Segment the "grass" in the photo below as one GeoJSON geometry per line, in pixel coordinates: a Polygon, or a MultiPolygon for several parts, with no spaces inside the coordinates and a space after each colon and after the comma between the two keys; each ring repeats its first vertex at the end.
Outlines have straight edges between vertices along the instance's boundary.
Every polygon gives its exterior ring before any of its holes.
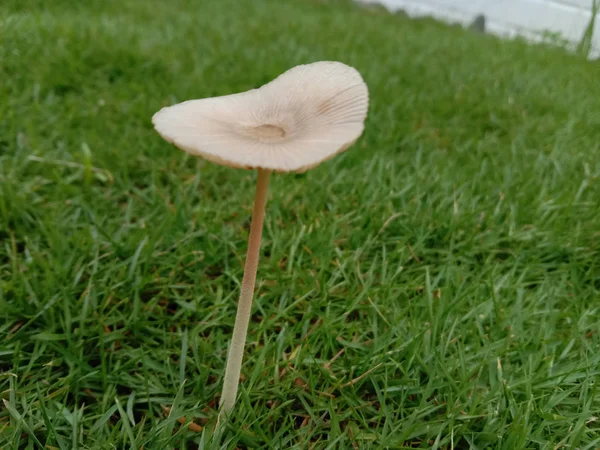
{"type": "Polygon", "coordinates": [[[600,447],[600,199],[600,66],[551,47],[497,40],[426,20],[414,21],[340,1],[294,0],[233,1],[5,0],[0,6],[0,388],[0,447],[4,449],[335,449],[410,449],[592,449],[600,447]],[[351,150],[303,175],[274,175],[268,204],[257,294],[236,414],[218,441],[212,435],[246,247],[255,175],[193,159],[163,142],[152,129],[149,117],[164,105],[191,98],[220,95],[257,87],[293,65],[324,59],[340,60],[359,68],[371,90],[371,106],[365,135],[351,150]]]}

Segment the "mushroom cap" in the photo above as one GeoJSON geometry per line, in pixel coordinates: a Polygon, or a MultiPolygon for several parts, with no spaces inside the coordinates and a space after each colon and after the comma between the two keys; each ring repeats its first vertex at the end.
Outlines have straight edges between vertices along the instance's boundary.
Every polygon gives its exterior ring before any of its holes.
{"type": "Polygon", "coordinates": [[[312,168],[351,146],[362,134],[368,107],[368,88],[357,70],[339,62],[317,62],[311,64],[296,66],[262,87],[241,93],[218,97],[186,101],[160,110],[152,118],[155,129],[167,141],[187,152],[226,166],[245,168],[260,168],[283,172],[292,171],[299,172],[312,168]]]}

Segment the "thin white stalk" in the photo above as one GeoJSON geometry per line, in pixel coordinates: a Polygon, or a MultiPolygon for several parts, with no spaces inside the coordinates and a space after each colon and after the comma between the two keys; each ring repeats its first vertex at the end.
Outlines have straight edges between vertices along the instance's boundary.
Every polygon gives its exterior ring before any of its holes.
{"type": "Polygon", "coordinates": [[[227,413],[233,408],[237,394],[246,338],[250,317],[260,249],[268,186],[271,170],[258,169],[258,177],[247,253],[241,290],[231,344],[229,350],[223,388],[220,403],[221,410],[227,413]]]}

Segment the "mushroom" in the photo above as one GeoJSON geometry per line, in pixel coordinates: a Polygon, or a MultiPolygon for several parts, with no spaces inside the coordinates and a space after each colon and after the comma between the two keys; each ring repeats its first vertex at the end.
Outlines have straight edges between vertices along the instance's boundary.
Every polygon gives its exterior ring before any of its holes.
{"type": "Polygon", "coordinates": [[[254,292],[270,172],[304,172],[350,147],[362,134],[368,107],[368,89],[357,70],[339,62],[328,61],[296,66],[260,88],[232,95],[188,101],[161,109],[152,119],[156,131],[167,141],[187,152],[225,166],[259,170],[246,260],[232,339],[229,350],[220,407],[226,414],[233,408],[238,388],[244,349],[254,292]]]}

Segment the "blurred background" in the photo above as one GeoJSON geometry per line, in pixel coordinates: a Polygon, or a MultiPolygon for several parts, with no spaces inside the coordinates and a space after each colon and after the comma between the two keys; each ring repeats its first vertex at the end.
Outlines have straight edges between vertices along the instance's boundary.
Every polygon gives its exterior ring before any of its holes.
{"type": "Polygon", "coordinates": [[[360,0],[365,5],[382,5],[394,11],[403,11],[414,17],[429,16],[442,20],[455,22],[506,37],[523,36],[535,41],[553,41],[562,43],[566,46],[587,53],[596,59],[600,52],[600,25],[597,20],[600,3],[596,0],[510,0],[506,1],[482,0],[426,0],[422,1],[406,0],[360,0]]]}

